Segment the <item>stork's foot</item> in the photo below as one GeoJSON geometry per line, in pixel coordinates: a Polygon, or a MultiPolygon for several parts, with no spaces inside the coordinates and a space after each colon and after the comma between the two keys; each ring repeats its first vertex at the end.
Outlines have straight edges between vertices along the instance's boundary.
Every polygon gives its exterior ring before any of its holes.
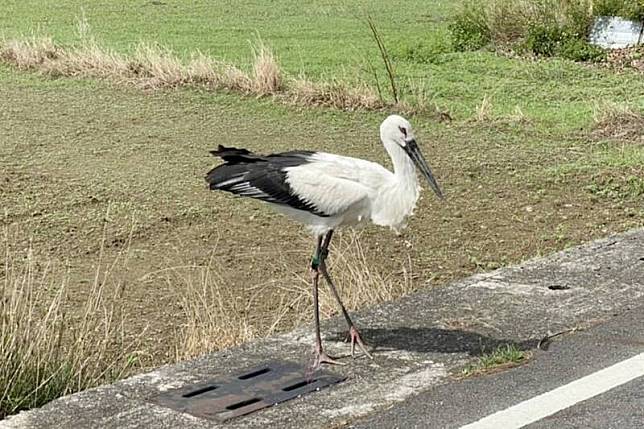
{"type": "Polygon", "coordinates": [[[372,355],[368,352],[366,343],[362,339],[356,327],[355,326],[351,326],[348,333],[346,342],[351,341],[351,356],[355,358],[355,349],[356,343],[360,349],[369,359],[373,359],[372,355]]]}
{"type": "Polygon", "coordinates": [[[346,363],[340,361],[327,355],[325,351],[315,351],[312,367],[313,370],[319,369],[322,364],[341,365],[346,365],[346,363]]]}

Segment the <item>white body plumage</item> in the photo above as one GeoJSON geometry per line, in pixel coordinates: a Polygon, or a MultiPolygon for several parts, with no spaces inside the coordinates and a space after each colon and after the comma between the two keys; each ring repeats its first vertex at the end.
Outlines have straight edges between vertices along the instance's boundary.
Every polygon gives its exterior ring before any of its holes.
{"type": "Polygon", "coordinates": [[[380,126],[381,140],[392,160],[393,172],[374,162],[322,152],[310,152],[296,151],[263,156],[241,149],[220,147],[214,154],[227,162],[211,170],[206,177],[211,189],[218,189],[268,202],[277,210],[304,224],[315,236],[321,236],[327,232],[345,226],[353,226],[368,222],[389,227],[398,232],[405,226],[405,219],[413,213],[420,191],[416,173],[417,166],[438,196],[443,196],[428,166],[418,148],[409,122],[400,116],[390,115],[380,126]]]}
{"type": "Polygon", "coordinates": [[[276,210],[280,211],[302,223],[315,235],[321,235],[330,230],[345,226],[354,226],[370,221],[377,225],[390,227],[397,232],[404,228],[406,217],[412,214],[419,196],[419,187],[413,163],[399,147],[393,146],[390,151],[394,166],[395,174],[376,163],[360,159],[319,152],[311,156],[308,164],[286,168],[286,180],[297,196],[309,202],[321,211],[332,215],[324,217],[305,211],[278,204],[272,204],[276,210]]]}

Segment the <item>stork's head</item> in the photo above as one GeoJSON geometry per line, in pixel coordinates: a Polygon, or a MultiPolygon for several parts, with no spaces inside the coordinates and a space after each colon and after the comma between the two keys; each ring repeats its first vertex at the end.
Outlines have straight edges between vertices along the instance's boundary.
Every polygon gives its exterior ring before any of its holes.
{"type": "Polygon", "coordinates": [[[383,141],[387,140],[392,141],[404,148],[410,141],[414,141],[415,137],[410,123],[404,118],[398,115],[389,115],[382,123],[380,127],[380,133],[383,141]]]}
{"type": "Polygon", "coordinates": [[[410,123],[404,118],[398,115],[389,115],[382,123],[380,127],[381,138],[385,145],[389,142],[394,143],[402,148],[406,154],[413,162],[425,177],[433,190],[440,199],[444,197],[429,167],[416,143],[415,136],[410,123]]]}

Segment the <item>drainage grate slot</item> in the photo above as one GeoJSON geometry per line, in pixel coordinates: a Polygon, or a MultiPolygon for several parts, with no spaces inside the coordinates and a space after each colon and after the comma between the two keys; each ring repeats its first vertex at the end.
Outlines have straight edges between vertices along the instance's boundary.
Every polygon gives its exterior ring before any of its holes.
{"type": "Polygon", "coordinates": [[[307,380],[305,376],[309,369],[299,364],[281,361],[269,361],[260,366],[247,368],[236,373],[212,379],[207,379],[195,384],[163,392],[149,399],[150,402],[201,418],[214,419],[221,422],[251,413],[264,408],[315,392],[323,388],[343,381],[345,377],[324,371],[317,371],[314,378],[307,380]]]}
{"type": "Polygon", "coordinates": [[[314,383],[318,380],[317,379],[314,379],[310,380],[304,380],[292,385],[282,388],[282,390],[286,392],[297,389],[310,384],[314,383]]]}
{"type": "Polygon", "coordinates": [[[233,404],[227,406],[226,409],[231,410],[235,410],[239,408],[259,402],[262,399],[258,398],[253,398],[251,399],[250,399],[233,404]]]}
{"type": "Polygon", "coordinates": [[[197,390],[183,394],[182,397],[185,398],[189,398],[209,392],[214,390],[218,388],[218,386],[216,385],[210,385],[212,386],[207,386],[197,390]]]}
{"type": "Polygon", "coordinates": [[[256,377],[267,373],[271,371],[271,369],[269,368],[265,368],[258,370],[239,376],[238,375],[238,379],[243,380],[244,380],[256,377]]]}
{"type": "Polygon", "coordinates": [[[569,286],[563,285],[551,285],[547,287],[549,288],[548,289],[557,291],[560,290],[569,290],[570,288],[569,286]]]}

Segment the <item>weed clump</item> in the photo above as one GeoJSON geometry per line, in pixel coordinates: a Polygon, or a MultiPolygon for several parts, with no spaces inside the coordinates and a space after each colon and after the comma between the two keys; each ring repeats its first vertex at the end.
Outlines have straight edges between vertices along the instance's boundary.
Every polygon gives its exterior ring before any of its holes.
{"type": "Polygon", "coordinates": [[[253,76],[254,92],[259,95],[274,94],[283,89],[283,82],[282,73],[279,65],[271,50],[261,44],[255,52],[255,57],[253,63],[253,76]]]}
{"type": "Polygon", "coordinates": [[[454,18],[449,28],[453,48],[457,51],[477,50],[489,45],[502,50],[509,49],[519,53],[543,57],[557,56],[576,61],[600,61],[607,57],[603,49],[590,45],[586,39],[595,13],[592,0],[568,0],[564,1],[544,0],[490,0],[483,5],[475,2],[465,3],[464,7],[454,18]]]}
{"type": "Polygon", "coordinates": [[[593,129],[591,135],[596,140],[609,139],[644,143],[644,114],[626,105],[620,104],[609,103],[595,106],[593,118],[593,129]]]}
{"type": "Polygon", "coordinates": [[[490,28],[488,27],[487,18],[483,10],[466,5],[462,12],[456,15],[448,27],[453,50],[461,52],[479,50],[491,42],[490,28]]]}
{"type": "Polygon", "coordinates": [[[81,315],[76,319],[66,314],[66,298],[67,276],[50,263],[44,263],[36,258],[31,250],[25,258],[18,258],[7,246],[3,255],[6,261],[2,267],[4,278],[0,284],[0,420],[6,416],[22,410],[41,406],[56,398],[101,384],[111,382],[126,375],[137,362],[135,351],[138,343],[124,338],[117,302],[107,291],[108,271],[104,267],[98,268],[87,299],[81,306],[81,315]]]}
{"type": "Polygon", "coordinates": [[[555,25],[538,25],[530,28],[524,41],[518,46],[520,50],[537,56],[546,57],[552,57],[556,56],[575,61],[600,61],[606,59],[606,52],[602,49],[589,43],[577,33],[573,33],[566,29],[555,25]]]}
{"type": "Polygon", "coordinates": [[[498,347],[494,350],[479,357],[477,361],[467,366],[461,370],[460,376],[464,378],[509,368],[522,364],[530,358],[530,353],[522,350],[513,344],[505,344],[498,347]]]}

